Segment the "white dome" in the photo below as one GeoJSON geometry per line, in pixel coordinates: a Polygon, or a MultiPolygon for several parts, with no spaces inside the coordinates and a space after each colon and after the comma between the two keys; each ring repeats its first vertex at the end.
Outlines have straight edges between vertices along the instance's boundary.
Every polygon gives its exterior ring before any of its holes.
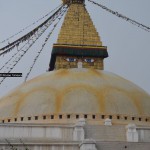
{"type": "Polygon", "coordinates": [[[129,81],[122,78],[114,74],[108,72],[91,69],[69,69],[67,70],[63,69],[61,70],[46,73],[27,82],[23,84],[14,90],[9,94],[1,99],[0,104],[0,117],[5,118],[19,116],[24,116],[39,115],[53,113],[55,114],[60,113],[84,113],[90,114],[90,113],[113,114],[121,114],[143,116],[150,116],[150,97],[147,93],[137,86],[129,81]]]}

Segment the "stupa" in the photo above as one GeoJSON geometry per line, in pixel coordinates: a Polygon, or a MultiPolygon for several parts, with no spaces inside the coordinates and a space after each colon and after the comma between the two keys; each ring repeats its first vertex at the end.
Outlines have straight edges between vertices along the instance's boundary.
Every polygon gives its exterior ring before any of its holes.
{"type": "Polygon", "coordinates": [[[107,47],[102,45],[101,39],[85,7],[85,0],[63,0],[64,4],[69,3],[69,8],[60,31],[57,42],[53,46],[49,68],[49,72],[43,74],[21,85],[9,93],[0,100],[0,149],[3,150],[12,148],[20,150],[26,149],[31,150],[114,150],[126,149],[133,150],[150,150],[150,96],[142,89],[133,83],[113,73],[104,71],[104,65],[103,60],[108,57],[107,47]]]}

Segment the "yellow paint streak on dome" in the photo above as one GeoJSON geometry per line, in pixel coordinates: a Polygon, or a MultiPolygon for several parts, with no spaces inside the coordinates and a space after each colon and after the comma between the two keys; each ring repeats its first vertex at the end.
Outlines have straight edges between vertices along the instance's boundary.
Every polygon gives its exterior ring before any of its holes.
{"type": "MultiPolygon", "coordinates": [[[[88,85],[78,84],[76,85],[71,85],[64,87],[66,88],[62,90],[59,94],[56,99],[57,100],[56,104],[57,102],[56,112],[60,112],[61,110],[63,102],[64,104],[65,99],[64,97],[70,92],[77,90],[75,89],[79,89],[83,90],[81,89],[87,90],[90,94],[95,95],[95,96],[97,99],[97,104],[99,104],[99,111],[104,112],[105,110],[105,104],[104,99],[102,93],[101,93],[94,88],[88,85]]],[[[75,93],[76,95],[73,94],[72,97],[76,97],[78,94],[79,93],[75,93]]],[[[85,98],[85,103],[86,103],[86,99],[85,98]]],[[[75,98],[74,100],[76,100],[75,98]]],[[[88,104],[84,104],[86,105],[88,104]]]]}
{"type": "Polygon", "coordinates": [[[93,75],[100,77],[99,76],[103,77],[103,74],[97,70],[95,69],[89,69],[89,75],[90,73],[93,77],[93,75]]]}
{"type": "Polygon", "coordinates": [[[58,70],[55,75],[55,77],[59,78],[57,77],[63,77],[68,75],[69,74],[69,70],[65,69],[61,69],[63,70],[58,70]]]}
{"type": "MultiPolygon", "coordinates": [[[[115,113],[120,113],[122,111],[123,114],[131,113],[131,115],[133,115],[132,112],[136,113],[134,114],[138,114],[142,115],[142,108],[140,102],[140,100],[134,95],[138,94],[136,93],[135,92],[133,97],[133,93],[128,92],[123,89],[118,89],[120,88],[108,86],[108,87],[103,88],[101,92],[103,93],[103,97],[105,97],[105,105],[107,105],[107,107],[105,108],[109,109],[115,113]],[[118,100],[119,98],[119,102],[118,100]]],[[[106,110],[104,111],[108,111],[110,110],[106,110]]]]}
{"type": "Polygon", "coordinates": [[[134,103],[134,104],[136,107],[138,111],[138,113],[142,115],[142,107],[140,99],[141,98],[143,97],[141,95],[139,99],[139,93],[135,92],[135,94],[132,93],[134,92],[130,93],[129,95],[134,103]]]}
{"type": "MultiPolygon", "coordinates": [[[[33,89],[29,92],[24,94],[23,94],[20,96],[16,104],[14,111],[14,113],[15,117],[18,113],[19,114],[21,107],[24,107],[24,103],[27,102],[29,96],[33,97],[35,93],[37,93],[43,91],[43,92],[56,93],[54,94],[58,93],[58,90],[54,89],[50,87],[38,87],[33,89]]],[[[36,99],[35,102],[36,104],[36,100],[38,104],[38,99],[36,99]]]]}

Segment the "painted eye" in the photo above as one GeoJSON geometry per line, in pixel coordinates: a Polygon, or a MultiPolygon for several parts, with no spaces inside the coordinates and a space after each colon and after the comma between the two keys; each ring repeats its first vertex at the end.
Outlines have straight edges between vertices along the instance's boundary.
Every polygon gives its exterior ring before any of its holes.
{"type": "Polygon", "coordinates": [[[86,61],[84,62],[90,63],[94,62],[94,59],[88,58],[87,58],[83,60],[86,61]]]}
{"type": "Polygon", "coordinates": [[[67,58],[65,59],[69,62],[75,62],[77,60],[74,58],[67,58]]]}

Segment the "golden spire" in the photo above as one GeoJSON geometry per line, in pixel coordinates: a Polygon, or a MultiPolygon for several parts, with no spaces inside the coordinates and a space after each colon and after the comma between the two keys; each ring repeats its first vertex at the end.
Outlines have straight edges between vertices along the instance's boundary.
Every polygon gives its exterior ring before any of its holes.
{"type": "Polygon", "coordinates": [[[86,9],[84,4],[82,4],[74,3],[70,5],[67,15],[65,17],[64,22],[62,26],[61,30],[58,37],[57,43],[62,44],[68,44],[83,45],[87,45],[102,46],[102,43],[94,25],[89,15],[89,14],[86,9]]]}
{"type": "Polygon", "coordinates": [[[107,48],[103,46],[97,31],[85,7],[85,3],[84,0],[63,0],[64,5],[66,3],[70,6],[66,15],[59,34],[58,37],[57,43],[53,45],[53,49],[52,54],[50,65],[50,71],[56,69],[66,68],[67,69],[72,68],[76,68],[79,66],[85,68],[91,68],[103,70],[103,59],[107,57],[108,57],[107,50],[107,48]]]}

